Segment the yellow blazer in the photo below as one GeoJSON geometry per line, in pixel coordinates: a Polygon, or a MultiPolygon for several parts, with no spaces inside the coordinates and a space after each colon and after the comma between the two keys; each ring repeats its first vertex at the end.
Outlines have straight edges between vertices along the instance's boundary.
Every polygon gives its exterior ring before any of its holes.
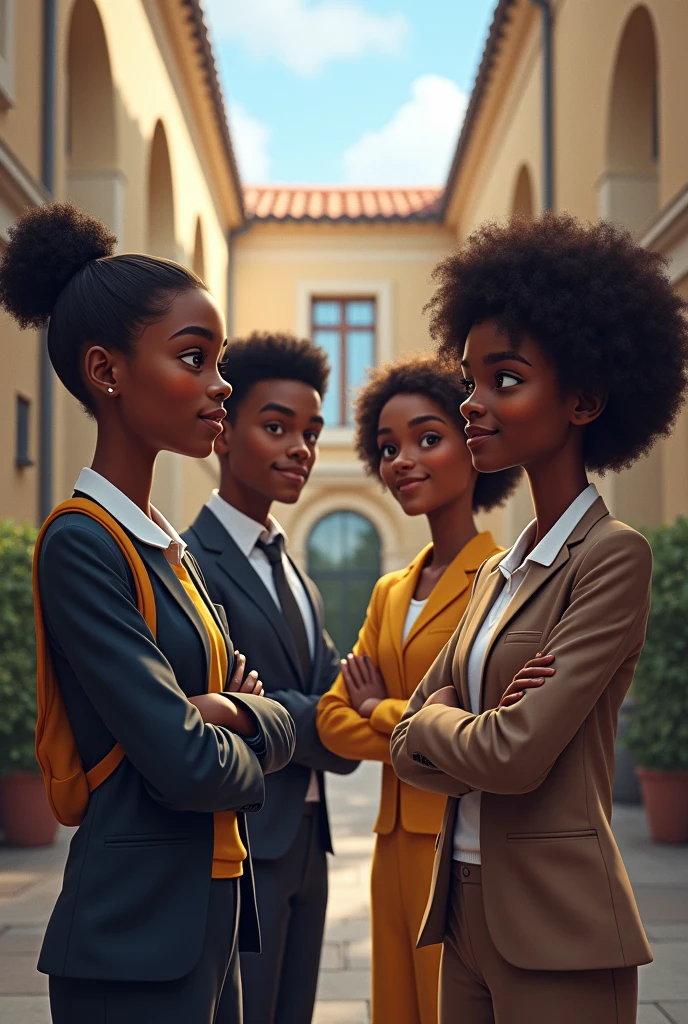
{"type": "Polygon", "coordinates": [[[406,568],[381,577],[375,588],[353,653],[369,655],[385,680],[388,697],[379,704],[369,719],[362,718],[351,706],[346,686],[340,673],[330,691],[321,698],[317,715],[317,727],[322,742],[329,750],[343,757],[383,762],[381,801],[374,832],[389,835],[395,828],[400,813],[402,826],[407,832],[436,835],[440,829],[446,800],[445,796],[424,792],[399,780],[391,766],[390,737],[405,711],[409,698],[456,628],[467,605],[476,572],[482,563],[500,550],[489,532],[484,532],[471,539],[448,567],[432,591],[426,604],[403,643],[402,636],[409,605],[431,545],[426,546],[406,568]]]}

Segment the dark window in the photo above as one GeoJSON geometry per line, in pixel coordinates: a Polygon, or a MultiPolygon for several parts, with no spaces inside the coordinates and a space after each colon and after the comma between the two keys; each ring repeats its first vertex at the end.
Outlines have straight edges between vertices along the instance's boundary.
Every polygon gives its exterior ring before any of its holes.
{"type": "Polygon", "coordinates": [[[376,303],[374,298],[367,297],[347,298],[322,298],[312,299],[311,332],[312,339],[327,352],[332,367],[328,391],[323,406],[323,414],[327,425],[338,426],[353,424],[351,400],[364,378],[366,370],[375,363],[376,334],[376,303]]]}
{"type": "Polygon", "coordinates": [[[16,467],[25,467],[35,465],[30,456],[30,416],[31,404],[30,400],[18,395],[16,401],[16,430],[15,461],[16,467]]]}
{"type": "Polygon", "coordinates": [[[308,572],[321,591],[325,606],[326,627],[341,654],[345,655],[351,651],[365,618],[367,606],[374,586],[380,575],[380,539],[377,531],[371,522],[359,514],[349,511],[339,511],[326,516],[313,527],[308,540],[308,572]]]}

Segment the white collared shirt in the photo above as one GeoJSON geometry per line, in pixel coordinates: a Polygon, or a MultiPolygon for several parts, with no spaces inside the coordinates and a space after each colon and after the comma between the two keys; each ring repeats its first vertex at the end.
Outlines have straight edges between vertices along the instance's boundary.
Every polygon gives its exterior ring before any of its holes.
{"type": "Polygon", "coordinates": [[[181,557],[188,546],[161,513],[151,505],[151,518],[118,488],[103,476],[90,468],[83,468],[75,485],[75,490],[93,499],[115,518],[126,530],[143,543],[164,550],[169,561],[174,564],[181,564],[181,557]]]}
{"type": "MultiPolygon", "coordinates": [[[[532,563],[548,566],[552,564],[572,532],[600,495],[594,484],[590,484],[577,497],[538,544],[528,553],[536,533],[538,523],[534,519],[524,530],[498,567],[506,581],[487,614],[472,644],[467,663],[467,679],[471,712],[479,715],[483,672],[485,656],[493,635],[509,603],[526,576],[532,563]]],[[[460,798],[454,834],[454,859],[480,865],[480,814],[481,792],[473,791],[460,798]]]]}
{"type": "MultiPolygon", "coordinates": [[[[206,506],[220,522],[245,556],[279,609],[280,603],[274,581],[272,567],[265,553],[257,544],[258,539],[269,544],[278,533],[286,536],[281,526],[273,517],[269,516],[270,530],[252,519],[221,498],[217,490],[213,491],[206,506]]],[[[283,548],[282,561],[287,582],[293,593],[304,621],[311,659],[315,652],[315,623],[312,608],[306,590],[283,548]]],[[[317,774],[312,770],[305,802],[318,802],[320,798],[317,774]]]]}

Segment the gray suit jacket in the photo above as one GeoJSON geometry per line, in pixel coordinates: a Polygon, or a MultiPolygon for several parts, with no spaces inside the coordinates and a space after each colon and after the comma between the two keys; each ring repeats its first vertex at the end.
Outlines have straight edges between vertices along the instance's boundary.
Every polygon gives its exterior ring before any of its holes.
{"type": "MultiPolygon", "coordinates": [[[[264,756],[257,756],[239,737],[223,727],[205,725],[186,697],[206,692],[209,655],[208,637],[202,621],[162,552],[131,538],[149,572],[156,602],[157,624],[155,640],[137,608],[133,579],[119,546],[98,523],[75,512],[60,517],[48,529],[39,554],[39,591],[53,663],[84,767],[88,771],[119,741],[127,757],[93,793],[84,820],[72,839],[61,891],[47,928],[38,970],[54,975],[89,979],[163,981],[184,977],[198,962],[203,944],[211,878],[214,811],[235,810],[243,838],[247,840],[244,812],[259,810],[264,798],[264,775],[284,767],[294,749],[294,724],[281,706],[265,698],[239,697],[254,716],[264,739],[264,756]]],[[[240,943],[247,951],[260,948],[249,852],[241,882],[240,943]]],[[[226,633],[231,672],[234,650],[226,633]]]]}
{"type": "Polygon", "coordinates": [[[320,696],[330,688],[340,671],[339,655],[324,627],[324,613],[321,595],[309,577],[298,573],[311,600],[316,626],[316,642],[311,680],[303,680],[294,642],[284,617],[248,560],[213,513],[205,507],[183,537],[200,565],[213,601],[224,606],[236,645],[247,658],[247,667],[257,670],[268,695],[288,710],[296,725],[296,750],[289,765],[266,781],[264,806],[259,813],[251,816],[249,827],[254,858],[275,859],[287,852],[296,836],[312,769],[318,773],[321,799],[320,819],[322,842],[328,852],[332,850],[323,778],[324,770],[346,775],[356,769],[359,762],[343,758],[328,751],[321,742],[316,729],[316,713],[320,696]]]}

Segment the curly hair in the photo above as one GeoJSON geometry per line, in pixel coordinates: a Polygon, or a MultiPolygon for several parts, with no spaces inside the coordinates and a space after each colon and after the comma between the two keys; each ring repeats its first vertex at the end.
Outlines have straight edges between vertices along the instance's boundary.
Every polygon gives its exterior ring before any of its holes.
{"type": "Polygon", "coordinates": [[[649,451],[658,438],[669,434],[683,403],[688,379],[688,322],[684,315],[686,306],[667,280],[663,256],[636,245],[629,233],[606,222],[586,226],[570,215],[547,214],[531,222],[516,218],[506,226],[490,223],[480,227],[460,248],[437,266],[432,276],[439,286],[429,303],[431,336],[439,341],[439,357],[460,357],[471,326],[494,318],[516,347],[525,333],[532,336],[556,367],[559,384],[564,393],[580,391],[606,398],[604,412],[585,429],[584,456],[587,469],[602,473],[627,467],[649,451]]]}
{"type": "MultiPolygon", "coordinates": [[[[355,449],[369,476],[376,476],[379,472],[381,457],[377,437],[380,414],[388,401],[398,394],[421,394],[428,397],[442,409],[462,433],[466,423],[458,409],[466,394],[462,387],[458,367],[449,362],[442,362],[429,354],[414,354],[369,371],[368,380],[358,394],[355,405],[356,438],[355,449]]],[[[472,502],[474,511],[488,511],[503,504],[513,492],[521,479],[522,471],[519,467],[489,474],[478,473],[472,502]]]]}
{"type": "Polygon", "coordinates": [[[52,365],[67,390],[79,400],[88,413],[93,413],[91,398],[84,380],[82,360],[86,344],[99,344],[129,354],[146,327],[165,316],[175,296],[184,291],[206,287],[193,272],[172,261],[141,254],[115,254],[117,240],[103,224],[70,203],[50,203],[30,209],[9,229],[9,242],[0,260],[0,303],[21,328],[48,328],[48,349],[52,365]]]}
{"type": "Polygon", "coordinates": [[[239,407],[255,384],[266,379],[297,380],[311,386],[322,398],[326,393],[330,370],[326,352],[308,339],[299,339],[288,333],[253,332],[244,339],[235,339],[227,346],[220,368],[221,373],[232,386],[232,395],[224,402],[230,422],[234,422],[239,407]]]}

